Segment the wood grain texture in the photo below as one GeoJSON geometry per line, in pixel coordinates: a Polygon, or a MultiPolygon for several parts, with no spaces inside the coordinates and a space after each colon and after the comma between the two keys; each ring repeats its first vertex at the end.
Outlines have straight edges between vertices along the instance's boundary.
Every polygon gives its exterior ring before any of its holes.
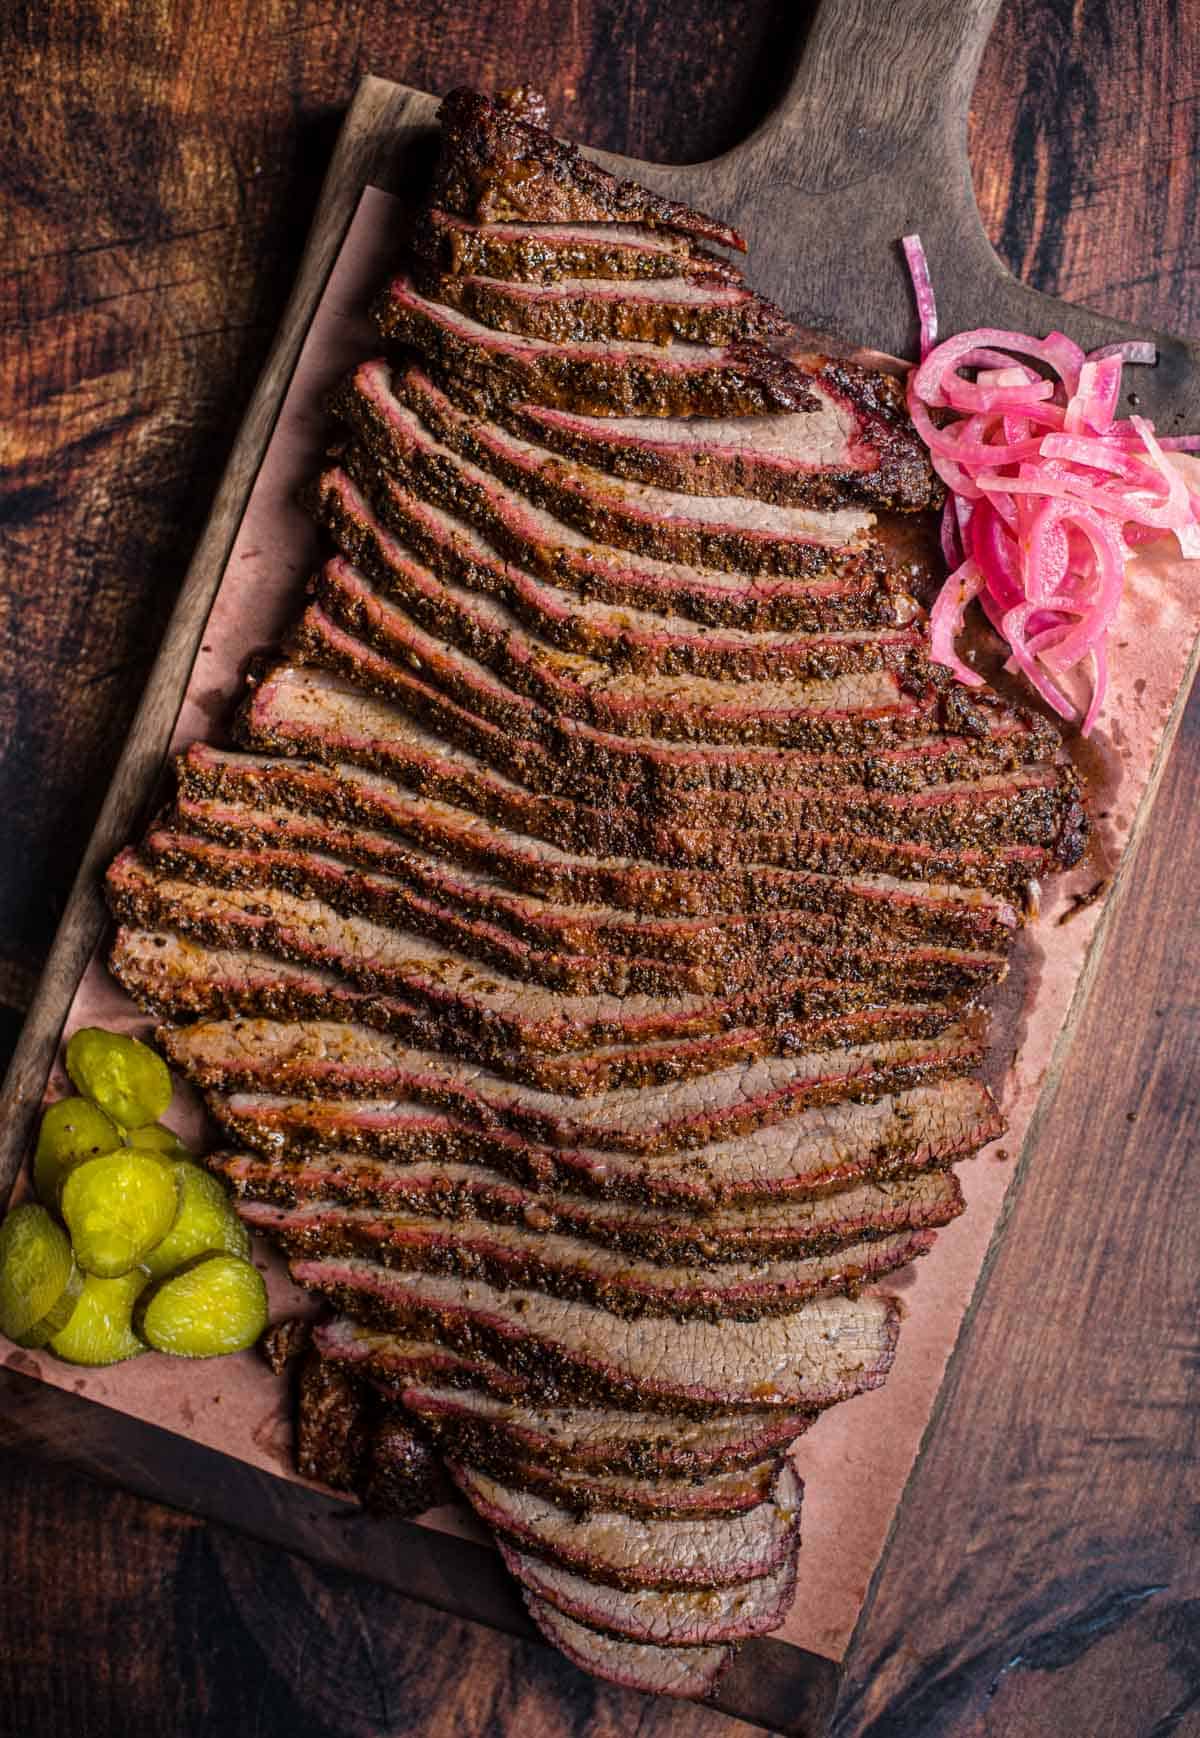
{"type": "MultiPolygon", "coordinates": [[[[22,856],[4,863],[0,992],[20,1006],[49,933],[53,888],[65,889],[98,791],[205,507],[205,488],[279,313],[331,131],[359,64],[428,86],[535,70],[556,96],[575,87],[578,136],[633,153],[695,159],[729,143],[769,106],[754,80],[785,34],[765,6],[523,7],[487,7],[291,7],[172,13],[64,5],[8,32],[3,60],[22,120],[3,169],[14,258],[21,246],[6,353],[5,612],[0,685],[9,812],[22,815],[22,856]],[[174,407],[143,444],[128,431],[160,404],[174,407]]],[[[1195,1053],[1195,959],[1181,943],[1192,915],[1178,865],[1195,850],[1200,721],[1193,706],[1111,948],[1123,995],[1095,1008],[1084,1043],[1105,1065],[1059,1098],[941,1420],[951,1446],[926,1457],[853,1661],[841,1732],[1152,1737],[1198,1729],[1193,1500],[1179,1481],[1195,1447],[1179,1396],[1194,1345],[1196,1252],[1171,1168],[1197,1132],[1186,1063],[1195,1053]],[[1081,1368],[1062,1371],[1053,1331],[1094,1306],[1096,1330],[1081,1368]],[[987,1339],[991,1320],[1036,1316],[1024,1357],[987,1339]],[[1095,1184],[1080,1213],[1080,1170],[1095,1184]],[[1115,1224],[1105,1199],[1129,1204],[1115,1224]]],[[[0,1633],[22,1637],[19,1663],[0,1647],[0,1730],[352,1732],[740,1732],[732,1723],[595,1689],[544,1652],[443,1619],[396,1596],[373,1591],[251,1545],[5,1458],[0,1512],[13,1566],[0,1597],[0,1633]],[[188,1586],[163,1635],[146,1624],[171,1584],[188,1586]],[[336,1687],[329,1697],[305,1670],[311,1655],[336,1687]],[[146,1663],[135,1670],[125,1638],[144,1634],[146,1663]]],[[[984,217],[1012,265],[1041,284],[1149,322],[1200,333],[1188,213],[1195,196],[1198,6],[1157,0],[1139,7],[1027,2],[1003,10],[976,89],[973,149],[984,217]]]]}

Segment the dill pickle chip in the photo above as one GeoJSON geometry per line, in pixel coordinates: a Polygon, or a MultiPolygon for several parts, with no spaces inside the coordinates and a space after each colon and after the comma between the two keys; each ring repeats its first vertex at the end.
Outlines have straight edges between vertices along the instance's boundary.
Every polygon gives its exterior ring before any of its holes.
{"type": "Polygon", "coordinates": [[[109,1279],[90,1274],[85,1277],[77,1306],[67,1325],[50,1340],[50,1348],[57,1356],[71,1363],[95,1366],[113,1365],[139,1355],[148,1349],[132,1328],[132,1312],[138,1297],[151,1280],[149,1274],[140,1266],[123,1275],[109,1279]]]}
{"type": "Polygon", "coordinates": [[[152,1154],[126,1148],[82,1162],[69,1172],[62,1190],[61,1206],[79,1264],[85,1271],[107,1279],[121,1276],[137,1265],[170,1231],[179,1207],[179,1185],[173,1168],[152,1154]]]}
{"type": "Polygon", "coordinates": [[[203,1255],[150,1290],[139,1305],[137,1324],[142,1336],[154,1349],[181,1357],[202,1358],[228,1354],[250,1348],[266,1328],[268,1317],[267,1292],[262,1276],[250,1262],[230,1254],[203,1255]]]}
{"type": "Polygon", "coordinates": [[[126,1136],[126,1142],[132,1148],[160,1154],[170,1160],[188,1161],[194,1158],[192,1151],[178,1136],[175,1132],[159,1121],[129,1130],[126,1136]]]}
{"type": "Polygon", "coordinates": [[[69,1322],[83,1284],[67,1236],[43,1206],[28,1201],[15,1209],[0,1225],[0,1333],[24,1348],[40,1347],[69,1322]]]}
{"type": "Polygon", "coordinates": [[[117,1127],[100,1108],[83,1097],[71,1096],[51,1104],[42,1117],[33,1162],[34,1184],[40,1200],[50,1208],[58,1208],[63,1183],[68,1170],[85,1159],[109,1152],[120,1146],[121,1138],[117,1127]]]}
{"type": "Polygon", "coordinates": [[[174,1224],[164,1239],[143,1258],[154,1279],[166,1277],[196,1256],[207,1253],[225,1253],[245,1258],[249,1256],[251,1244],[249,1232],[237,1215],[223,1185],[214,1175],[194,1164],[181,1161],[172,1167],[180,1188],[180,1208],[174,1224]]]}
{"type": "Polygon", "coordinates": [[[66,1069],[77,1090],[93,1102],[123,1128],[137,1128],[157,1121],[169,1106],[172,1095],[171,1079],[165,1062],[154,1050],[132,1037],[94,1028],[84,1028],[73,1034],[66,1047],[66,1069]]]}

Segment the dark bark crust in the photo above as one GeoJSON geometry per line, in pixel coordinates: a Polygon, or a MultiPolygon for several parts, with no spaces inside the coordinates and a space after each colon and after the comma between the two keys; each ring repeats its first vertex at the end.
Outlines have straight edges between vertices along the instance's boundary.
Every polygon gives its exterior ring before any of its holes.
{"type": "Polygon", "coordinates": [[[407,279],[399,279],[372,305],[372,316],[379,331],[388,340],[418,349],[443,375],[456,373],[470,380],[482,407],[516,398],[599,416],[738,416],[813,409],[816,402],[802,374],[780,350],[751,340],[731,344],[703,361],[681,367],[679,350],[663,348],[651,354],[569,347],[534,352],[500,333],[486,338],[462,331],[416,294],[407,279]]]}
{"type": "Polygon", "coordinates": [[[414,281],[427,298],[458,310],[492,330],[566,345],[574,343],[633,342],[666,345],[676,340],[717,347],[773,337],[787,329],[788,322],[775,306],[743,287],[715,284],[710,301],[638,293],[636,288],[624,285],[619,293],[565,291],[555,287],[513,286],[501,279],[418,271],[414,281]]]}
{"type": "Polygon", "coordinates": [[[418,218],[411,247],[422,268],[442,274],[473,275],[519,282],[552,283],[564,277],[636,282],[681,276],[698,283],[741,284],[742,273],[719,255],[690,245],[686,237],[671,232],[646,230],[642,244],[615,241],[602,235],[556,235],[537,225],[515,234],[460,218],[435,206],[430,207],[418,218]]]}
{"type": "Polygon", "coordinates": [[[481,222],[516,220],[533,222],[616,221],[666,228],[745,252],[745,240],[730,226],[632,183],[619,180],[584,156],[575,145],[561,141],[484,94],[463,87],[450,92],[440,107],[441,149],[432,184],[432,201],[453,212],[481,222]]]}

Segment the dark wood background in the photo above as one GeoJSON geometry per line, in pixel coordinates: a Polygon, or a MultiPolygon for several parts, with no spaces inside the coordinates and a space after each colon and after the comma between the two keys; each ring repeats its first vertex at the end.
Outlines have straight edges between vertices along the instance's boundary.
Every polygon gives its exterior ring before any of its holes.
{"type": "MultiPolygon", "coordinates": [[[[436,91],[457,82],[540,82],[564,131],[631,155],[686,162],[721,151],[766,113],[794,51],[806,9],[774,0],[362,0],[165,0],[8,0],[0,26],[3,91],[0,403],[0,814],[0,1054],[16,1031],[229,444],[286,296],[341,112],[366,69],[436,91]]],[[[1086,1018],[1073,1071],[1048,1121],[850,1662],[838,1738],[1191,1738],[1200,1733],[1200,1504],[1195,1483],[1200,1217],[1188,1198],[1187,1158],[1199,1148],[1200,940],[1194,893],[1200,820],[1200,707],[1192,703],[1113,936],[1102,995],[1086,1018]]],[[[445,1618],[402,1598],[0,1449],[0,1738],[138,1738],[142,1734],[580,1738],[745,1738],[746,1725],[593,1685],[545,1650],[445,1618]]],[[[981,210],[1002,257],[1031,283],[1112,313],[1200,338],[1200,241],[1193,237],[1200,150],[1200,0],[1008,0],[984,61],[974,107],[971,147],[981,210]]]]}

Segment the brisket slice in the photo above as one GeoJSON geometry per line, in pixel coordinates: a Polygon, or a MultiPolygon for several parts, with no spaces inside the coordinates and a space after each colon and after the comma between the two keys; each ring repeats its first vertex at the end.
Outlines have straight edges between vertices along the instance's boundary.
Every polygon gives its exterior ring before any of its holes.
{"type": "Polygon", "coordinates": [[[441,144],[432,184],[432,204],[483,224],[516,219],[532,223],[607,222],[643,224],[745,251],[745,240],[730,226],[631,182],[621,181],[583,155],[578,147],[521,118],[497,100],[466,88],[454,89],[439,108],[441,144]]]}
{"type": "Polygon", "coordinates": [[[601,342],[560,345],[538,338],[499,333],[464,314],[421,296],[406,274],[396,277],[371,308],[375,324],[386,339],[414,347],[443,373],[461,375],[485,409],[498,399],[527,399],[599,415],[706,416],[761,414],[775,410],[806,410],[817,404],[804,373],[780,351],[754,341],[723,346],[601,342]]]}
{"type": "Polygon", "coordinates": [[[448,635],[479,656],[492,638],[481,626],[472,626],[462,605],[450,607],[454,592],[430,585],[421,563],[449,585],[499,600],[505,615],[474,609],[481,622],[516,619],[536,637],[540,655],[566,673],[588,668],[575,662],[579,656],[610,667],[598,680],[613,680],[613,671],[751,681],[830,677],[850,669],[894,667],[924,647],[924,634],[915,624],[830,630],[809,635],[712,628],[680,617],[581,597],[512,564],[467,523],[426,502],[389,476],[380,474],[357,450],[346,459],[364,477],[375,504],[345,469],[328,469],[308,493],[309,504],[345,556],[384,591],[399,597],[425,628],[448,635]]]}
{"type": "MultiPolygon", "coordinates": [[[[814,732],[823,738],[846,727],[860,741],[880,724],[882,712],[918,689],[928,671],[922,644],[897,634],[879,656],[829,678],[802,682],[723,683],[706,678],[616,674],[591,660],[557,653],[530,635],[503,606],[423,574],[431,600],[445,608],[449,637],[473,656],[436,658],[430,648],[442,642],[418,629],[413,617],[340,558],[328,564],[312,583],[325,617],[403,668],[418,658],[423,675],[481,714],[557,748],[569,716],[584,723],[563,759],[618,777],[627,769],[617,757],[633,748],[640,767],[653,753],[655,773],[671,753],[661,742],[643,743],[641,737],[804,745],[814,732]],[[633,743],[592,734],[588,725],[633,735],[633,743]],[[499,690],[486,679],[487,668],[510,686],[499,690]]],[[[903,793],[878,793],[851,782],[852,762],[843,785],[827,784],[835,756],[785,753],[768,762],[776,778],[790,770],[787,789],[696,794],[667,788],[656,793],[656,809],[665,816],[714,825],[747,820],[760,828],[858,829],[884,837],[911,837],[929,844],[1024,843],[1076,851],[1083,823],[1078,776],[1070,766],[1041,765],[903,793]],[[809,784],[811,757],[818,782],[809,784]]],[[[332,639],[324,625],[313,630],[319,659],[332,639]]]]}
{"type": "MultiPolygon", "coordinates": [[[[1022,844],[953,848],[842,829],[834,832],[810,826],[762,793],[723,788],[753,772],[755,751],[729,745],[695,746],[603,734],[563,720],[554,749],[489,721],[341,629],[314,604],[292,640],[304,663],[274,665],[247,695],[236,729],[246,746],[354,763],[412,783],[417,781],[483,815],[569,850],[639,857],[674,867],[723,868],[751,861],[780,868],[891,875],[915,881],[978,885],[1024,900],[1030,883],[1079,858],[1087,823],[1066,782],[1051,789],[1060,830],[1053,848],[1022,844]],[[676,797],[658,813],[651,790],[665,765],[685,778],[716,782],[718,794],[688,804],[676,797]],[[600,784],[581,799],[563,793],[581,783],[569,757],[577,750],[609,775],[631,772],[637,783],[600,784]]],[[[899,705],[867,722],[893,737],[920,731],[925,720],[915,704],[909,712],[899,705]]],[[[866,734],[861,713],[853,730],[846,718],[830,715],[829,736],[866,734]]],[[[474,704],[480,697],[471,671],[464,698],[474,704]]],[[[494,696],[504,697],[498,683],[479,672],[494,696]]]]}
{"type": "Polygon", "coordinates": [[[779,1567],[767,1575],[729,1589],[677,1590],[648,1589],[633,1591],[605,1587],[580,1574],[521,1551],[500,1538],[500,1551],[510,1572],[536,1600],[591,1630],[660,1648],[666,1643],[679,1653],[771,1633],[780,1626],[794,1602],[798,1553],[790,1550],[779,1567]]]}
{"type": "MultiPolygon", "coordinates": [[[[794,1117],[799,1111],[844,1100],[871,1100],[925,1082],[961,1076],[979,1064],[983,1053],[982,1035],[963,1024],[931,1040],[905,1040],[758,1059],[683,1082],[611,1091],[580,1100],[520,1084],[440,1052],[410,1049],[386,1034],[325,1020],[290,1024],[262,1020],[234,1020],[163,1029],[159,1038],[172,1065],[201,1089],[361,1104],[365,1125],[386,1122],[391,1101],[403,1112],[423,1103],[486,1129],[505,1128],[535,1142],[639,1155],[680,1153],[794,1117]]],[[[309,1108],[315,1118],[323,1107],[316,1101],[309,1108]]]]}
{"type": "Polygon", "coordinates": [[[295,1282],[328,1298],[339,1308],[374,1326],[431,1332],[453,1348],[482,1352],[526,1380],[528,1398],[572,1399],[696,1414],[777,1407],[791,1411],[821,1409],[881,1385],[892,1363],[898,1331],[898,1305],[891,1299],[871,1294],[817,1299],[791,1314],[744,1322],[648,1318],[633,1322],[593,1306],[452,1276],[400,1274],[354,1257],[293,1261],[291,1271],[295,1282]]]}
{"type": "Polygon", "coordinates": [[[448,1027],[417,1003],[358,990],[332,972],[302,967],[248,950],[206,946],[168,931],[121,928],[111,951],[110,967],[135,1002],[145,1011],[170,1020],[266,1017],[289,1020],[336,1018],[370,1027],[424,1047],[442,1047],[488,1064],[504,1077],[519,1079],[551,1091],[583,1097],[611,1089],[687,1079],[760,1056],[789,1054],[800,1048],[935,1037],[954,1022],[957,1011],[947,1004],[891,1003],[776,1025],[753,1024],[699,1037],[609,1046],[582,1052],[511,1051],[499,1036],[448,1027]]]}
{"type": "Polygon", "coordinates": [[[204,864],[207,879],[220,881],[222,852],[227,853],[226,884],[274,884],[305,897],[320,895],[333,905],[384,918],[401,908],[390,891],[400,882],[429,900],[456,906],[464,917],[500,926],[533,945],[552,951],[731,965],[747,955],[761,961],[782,946],[850,950],[886,939],[894,967],[904,960],[913,980],[928,981],[928,973],[954,974],[959,984],[987,982],[1005,971],[1005,950],[948,948],[920,942],[884,921],[888,912],[838,915],[805,909],[692,918],[631,911],[611,905],[562,903],[516,890],[494,875],[457,864],[381,833],[343,828],[297,810],[273,807],[262,811],[241,803],[182,798],[166,822],[151,829],[143,849],[159,866],[187,879],[190,863],[204,864]]]}
{"type": "Polygon", "coordinates": [[[707,1520],[647,1520],[603,1511],[581,1518],[531,1492],[514,1489],[481,1470],[450,1461],[449,1473],[478,1514],[495,1530],[533,1554],[561,1564],[600,1583],[625,1588],[710,1588],[737,1585],[771,1573],[787,1559],[798,1536],[803,1485],[791,1465],[785,1462],[772,1499],[746,1514],[707,1520]]]}
{"type": "MultiPolygon", "coordinates": [[[[742,496],[702,496],[665,490],[650,484],[625,481],[562,457],[497,425],[461,411],[419,367],[412,365],[391,376],[392,392],[435,439],[462,459],[495,476],[535,504],[594,540],[658,559],[745,574],[815,579],[849,561],[881,568],[887,548],[876,538],[874,515],[857,506],[825,511],[767,503],[742,496]]],[[[390,442],[379,444],[379,456],[386,466],[390,446],[399,447],[401,457],[415,443],[410,424],[392,415],[390,442]]]]}
{"type": "Polygon", "coordinates": [[[421,272],[417,286],[433,301],[455,309],[493,331],[543,339],[559,345],[632,342],[666,345],[676,340],[717,347],[779,334],[789,327],[781,311],[742,284],[685,276],[618,284],[584,277],[560,278],[551,285],[519,283],[478,275],[453,275],[421,272]]]}
{"type": "Polygon", "coordinates": [[[496,484],[590,540],[681,568],[709,569],[733,575],[805,581],[882,578],[898,551],[913,548],[912,532],[889,541],[876,534],[874,516],[858,506],[827,512],[778,506],[737,497],[699,497],[617,480],[587,466],[577,465],[461,409],[415,364],[391,372],[382,361],[359,366],[334,401],[334,409],[355,427],[365,447],[382,469],[403,478],[416,469],[441,475],[441,495],[449,496],[467,483],[494,490],[496,484]]]}
{"type": "Polygon", "coordinates": [[[361,1374],[366,1370],[384,1395],[398,1400],[441,1442],[452,1444],[457,1458],[507,1476],[509,1467],[534,1459],[547,1470],[569,1476],[623,1475],[644,1480],[706,1480],[724,1471],[755,1466],[778,1457],[811,1424],[811,1414],[768,1407],[698,1418],[681,1414],[537,1402],[526,1395],[522,1378],[478,1353],[461,1353],[434,1341],[404,1338],[371,1330],[343,1315],[317,1325],[314,1336],[325,1361],[361,1374]]]}
{"type": "MultiPolygon", "coordinates": [[[[147,858],[167,877],[228,889],[277,888],[304,900],[317,900],[348,919],[363,918],[375,926],[407,928],[533,982],[570,991],[667,994],[725,993],[751,987],[764,971],[794,975],[803,969],[826,978],[841,977],[891,991],[918,989],[924,997],[975,990],[1005,975],[1003,957],[956,950],[850,946],[835,925],[795,921],[781,937],[779,924],[765,927],[729,919],[727,930],[716,932],[713,950],[696,949],[690,959],[675,946],[659,952],[655,922],[611,911],[612,924],[588,928],[586,915],[576,936],[573,909],[475,886],[470,873],[447,874],[435,860],[414,858],[405,876],[366,873],[325,854],[292,849],[270,850],[245,837],[232,846],[162,825],[151,829],[142,848],[147,858]]],[[[389,957],[383,942],[377,958],[389,957]]]]}
{"type": "Polygon", "coordinates": [[[625,1474],[563,1474],[534,1456],[513,1460],[500,1476],[514,1489],[530,1491],[580,1516],[600,1510],[652,1519],[689,1519],[720,1518],[746,1513],[769,1500],[781,1470],[778,1458],[743,1469],[725,1470],[700,1481],[691,1478],[635,1477],[625,1474]]]}
{"type": "Polygon", "coordinates": [[[929,1252],[937,1235],[933,1230],[896,1233],[824,1255],[708,1266],[661,1266],[576,1238],[516,1226],[380,1214],[378,1210],[316,1200],[295,1209],[242,1201],[238,1213],[251,1228],[268,1236],[292,1258],[362,1257],[392,1271],[480,1278],[499,1288],[518,1287],[561,1298],[594,1304],[628,1319],[661,1318],[747,1321],[788,1312],[816,1298],[854,1292],[929,1252]]]}
{"type": "Polygon", "coordinates": [[[435,1216],[457,1222],[473,1217],[569,1235],[662,1263],[687,1262],[705,1266],[721,1261],[822,1254],[861,1239],[947,1224],[964,1211],[961,1188],[951,1170],[851,1186],[793,1201],[690,1213],[529,1187],[487,1166],[449,1162],[391,1164],[346,1153],[268,1159],[248,1153],[216,1153],[205,1160],[241,1200],[293,1207],[327,1199],[358,1207],[435,1216]]]}
{"type": "Polygon", "coordinates": [[[326,564],[310,584],[317,601],[306,613],[292,646],[316,647],[318,660],[333,650],[340,664],[348,643],[328,632],[330,622],[401,668],[389,679],[373,662],[366,666],[364,685],[395,693],[405,702],[413,691],[409,669],[420,668],[422,688],[431,682],[467,709],[565,756],[570,771],[547,777],[535,750],[529,756],[541,788],[580,787],[580,772],[598,792],[627,777],[633,789],[648,782],[643,767],[671,753],[652,740],[827,749],[897,731],[925,735],[935,722],[923,648],[911,642],[901,647],[892,665],[882,658],[824,680],[743,682],[656,674],[625,676],[587,659],[557,653],[535,640],[503,606],[421,573],[429,599],[445,611],[454,635],[429,634],[409,611],[340,557],[326,564]]]}
{"type": "MultiPolygon", "coordinates": [[[[404,1403],[459,1458],[506,1476],[511,1466],[535,1460],[540,1467],[578,1477],[619,1476],[674,1482],[715,1477],[719,1471],[759,1464],[763,1457],[780,1455],[810,1425],[808,1414],[741,1413],[701,1420],[663,1414],[600,1408],[542,1406],[503,1394],[506,1372],[489,1364],[490,1376],[482,1379],[451,1370],[441,1387],[408,1375],[401,1390],[404,1403]],[[500,1392],[487,1392],[488,1382],[499,1383],[500,1392]]],[[[404,1343],[370,1335],[376,1345],[373,1355],[381,1368],[391,1366],[387,1347],[404,1343]]]]}
{"type": "MultiPolygon", "coordinates": [[[[416,768],[453,759],[461,771],[444,787],[495,811],[498,797],[481,789],[476,766],[503,773],[511,788],[504,817],[527,818],[532,832],[540,811],[520,795],[568,799],[588,815],[607,804],[654,806],[662,816],[629,817],[623,835],[612,819],[586,819],[576,824],[635,846],[670,834],[669,822],[692,823],[716,815],[708,830],[751,818],[760,830],[770,830],[775,814],[795,825],[794,793],[844,792],[857,801],[894,799],[889,814],[948,775],[949,795],[981,778],[1013,779],[1030,770],[997,771],[1012,750],[1011,742],[998,741],[974,755],[951,738],[948,756],[937,750],[943,706],[932,687],[917,699],[905,692],[900,675],[884,670],[802,685],[810,710],[788,710],[802,686],[757,684],[738,695],[737,684],[658,676],[651,694],[633,702],[673,730],[707,730],[709,742],[624,734],[544,709],[471,658],[421,630],[409,616],[381,599],[341,561],[332,564],[329,591],[334,607],[383,641],[383,651],[340,624],[324,603],[311,605],[290,638],[301,669],[278,664],[260,673],[243,707],[243,732],[252,736],[264,711],[329,709],[322,696],[361,692],[384,704],[351,707],[353,716],[400,740],[416,768]],[[720,703],[695,713],[672,704],[671,683],[720,703]],[[802,743],[798,749],[762,745],[780,733],[802,743]],[[955,781],[954,764],[964,761],[967,778],[955,781]],[[280,683],[304,690],[279,696],[280,683]],[[305,669],[324,670],[324,678],[302,674],[305,669]]],[[[1071,793],[1069,772],[1041,766],[1040,778],[1071,793]]],[[[540,804],[550,817],[572,815],[561,802],[540,804]]]]}
{"type": "Polygon", "coordinates": [[[923,1009],[917,1023],[924,1023],[927,1000],[919,983],[887,985],[888,970],[858,961],[858,982],[836,976],[826,955],[793,961],[782,949],[772,976],[726,992],[655,994],[629,990],[614,977],[605,989],[560,990],[529,982],[521,968],[526,959],[502,968],[422,935],[342,915],[319,901],[302,899],[274,888],[218,889],[164,876],[127,851],[111,865],[106,884],[110,908],[122,925],[173,930],[222,950],[253,950],[320,971],[334,972],[365,993],[417,1003],[438,1025],[447,1048],[457,1031],[471,1054],[488,1047],[557,1052],[693,1038],[759,1022],[789,1025],[907,1001],[923,1009]]]}
{"type": "MultiPolygon", "coordinates": [[[[583,1672],[615,1684],[645,1693],[699,1701],[711,1696],[734,1657],[734,1646],[677,1646],[649,1645],[597,1632],[543,1600],[527,1592],[525,1600],[531,1616],[547,1641],[583,1672]]],[[[703,1602],[705,1595],[695,1594],[696,1602],[703,1602]]]]}
{"type": "Polygon", "coordinates": [[[207,1091],[206,1104],[215,1121],[238,1143],[270,1156],[316,1153],[362,1153],[401,1163],[448,1161],[486,1165],[533,1184],[558,1184],[602,1197],[684,1205],[697,1210],[712,1205],[788,1200],[823,1189],[875,1178],[884,1179],[939,1168],[967,1157],[1003,1132],[1004,1123],[985,1087],[972,1078],[958,1078],[886,1096],[877,1102],[848,1102],[815,1107],[749,1132],[681,1153],[635,1155],[597,1148],[544,1146],[506,1128],[490,1128],[414,1102],[345,1100],[317,1101],[266,1094],[207,1091]]]}
{"type": "Polygon", "coordinates": [[[838,570],[810,579],[752,578],[602,547],[494,476],[444,446],[396,394],[392,369],[378,360],[360,365],[331,400],[331,408],[353,429],[383,473],[406,485],[414,496],[469,523],[493,543],[502,556],[587,598],[659,612],[672,611],[711,626],[749,630],[819,631],[831,627],[903,625],[921,613],[912,591],[928,578],[928,564],[905,542],[875,540],[881,559],[886,546],[892,557],[880,566],[845,557],[838,570]]]}
{"type": "Polygon", "coordinates": [[[605,473],[666,489],[704,496],[745,496],[768,502],[828,510],[855,502],[891,510],[922,511],[936,505],[941,491],[925,447],[907,417],[901,383],[896,378],[840,361],[815,359],[812,384],[817,410],[727,419],[597,418],[529,403],[497,405],[497,419],[522,438],[605,473]]]}
{"type": "MultiPolygon", "coordinates": [[[[514,889],[583,908],[596,905],[691,920],[717,921],[724,916],[802,911],[840,923],[847,935],[882,934],[940,945],[1006,952],[1020,920],[1015,907],[988,892],[902,882],[868,875],[840,877],[747,863],[718,872],[665,868],[631,859],[581,856],[507,826],[509,819],[524,819],[514,788],[497,779],[484,807],[498,819],[496,826],[453,801],[469,794],[461,760],[413,759],[412,791],[352,764],[328,765],[229,752],[194,743],[175,763],[179,805],[191,826],[219,837],[249,837],[241,804],[259,810],[261,844],[277,843],[280,828],[297,824],[271,820],[277,813],[298,811],[322,830],[297,835],[365,867],[397,872],[407,841],[483,873],[496,874],[514,889]],[[221,817],[224,811],[236,816],[232,836],[221,817]]],[[[318,730],[341,727],[347,740],[362,740],[361,724],[371,725],[374,703],[351,704],[298,680],[308,702],[308,711],[263,705],[256,710],[261,731],[296,728],[307,741],[324,741],[318,730]]]]}
{"type": "Polygon", "coordinates": [[[633,224],[599,223],[526,224],[522,223],[477,224],[433,205],[418,218],[412,241],[413,252],[423,268],[456,275],[476,275],[516,282],[551,283],[570,277],[634,282],[683,277],[689,282],[741,284],[742,273],[718,254],[694,247],[684,235],[633,224]]]}

